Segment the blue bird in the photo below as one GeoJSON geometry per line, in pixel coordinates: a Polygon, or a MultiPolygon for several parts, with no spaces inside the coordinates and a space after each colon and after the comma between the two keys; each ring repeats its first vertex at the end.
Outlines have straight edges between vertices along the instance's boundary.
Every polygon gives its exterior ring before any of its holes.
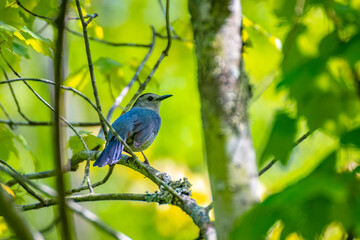
{"type": "MultiPolygon", "coordinates": [[[[161,96],[151,93],[147,93],[140,96],[136,101],[130,110],[115,120],[112,126],[123,140],[128,144],[132,151],[137,152],[141,152],[145,159],[145,163],[150,164],[142,151],[146,149],[152,144],[158,133],[161,123],[161,119],[159,115],[159,109],[161,101],[172,96],[173,95],[165,95],[161,96]]],[[[104,150],[95,162],[93,166],[97,166],[102,167],[106,165],[112,165],[117,163],[121,158],[124,147],[122,143],[109,131],[108,140],[104,150]]]]}

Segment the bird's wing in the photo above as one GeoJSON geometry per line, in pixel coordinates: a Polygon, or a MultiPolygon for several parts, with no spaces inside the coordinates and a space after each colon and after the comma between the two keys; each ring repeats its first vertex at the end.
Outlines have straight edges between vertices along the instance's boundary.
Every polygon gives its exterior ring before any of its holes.
{"type": "MultiPolygon", "coordinates": [[[[134,136],[134,140],[133,145],[134,149],[138,149],[147,142],[150,141],[150,145],[151,144],[158,132],[160,127],[160,118],[158,114],[156,113],[148,113],[146,114],[141,114],[134,122],[134,126],[133,130],[134,136]]],[[[143,149],[145,149],[149,146],[145,146],[145,148],[143,149]]]]}

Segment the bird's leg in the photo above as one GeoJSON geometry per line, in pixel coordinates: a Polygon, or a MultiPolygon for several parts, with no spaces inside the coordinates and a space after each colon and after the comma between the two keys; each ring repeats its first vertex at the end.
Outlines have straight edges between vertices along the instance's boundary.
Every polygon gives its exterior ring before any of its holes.
{"type": "Polygon", "coordinates": [[[142,154],[145,160],[144,161],[145,164],[150,165],[148,160],[142,150],[140,148],[140,151],[142,154]]]}

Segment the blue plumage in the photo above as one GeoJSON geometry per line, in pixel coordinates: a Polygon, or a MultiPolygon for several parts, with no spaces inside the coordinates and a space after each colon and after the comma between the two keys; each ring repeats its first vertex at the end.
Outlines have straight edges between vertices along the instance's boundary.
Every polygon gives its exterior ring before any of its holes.
{"type": "MultiPolygon", "coordinates": [[[[160,102],[172,95],[159,96],[155,94],[149,94],[144,94],[138,98],[131,110],[124,114],[114,121],[112,126],[120,136],[128,145],[133,152],[142,151],[148,148],[152,143],[156,137],[159,131],[161,123],[159,112],[160,102]]],[[[95,162],[93,166],[97,166],[102,167],[106,165],[112,165],[117,163],[121,157],[124,147],[111,132],[109,132],[108,141],[103,152],[95,162]]],[[[147,160],[144,154],[146,162],[147,160]]]]}

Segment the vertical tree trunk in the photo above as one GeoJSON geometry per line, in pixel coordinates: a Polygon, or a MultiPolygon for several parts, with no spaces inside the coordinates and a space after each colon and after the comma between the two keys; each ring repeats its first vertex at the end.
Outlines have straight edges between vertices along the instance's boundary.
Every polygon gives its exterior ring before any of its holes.
{"type": "Polygon", "coordinates": [[[202,118],[206,148],[206,155],[211,185],[215,215],[215,223],[218,239],[228,239],[235,220],[251,207],[258,198],[257,188],[258,182],[256,168],[256,160],[249,128],[247,112],[247,104],[249,97],[249,90],[247,77],[242,68],[241,50],[242,46],[241,35],[241,9],[240,0],[190,0],[189,5],[192,20],[198,65],[198,84],[201,98],[202,118]]]}

